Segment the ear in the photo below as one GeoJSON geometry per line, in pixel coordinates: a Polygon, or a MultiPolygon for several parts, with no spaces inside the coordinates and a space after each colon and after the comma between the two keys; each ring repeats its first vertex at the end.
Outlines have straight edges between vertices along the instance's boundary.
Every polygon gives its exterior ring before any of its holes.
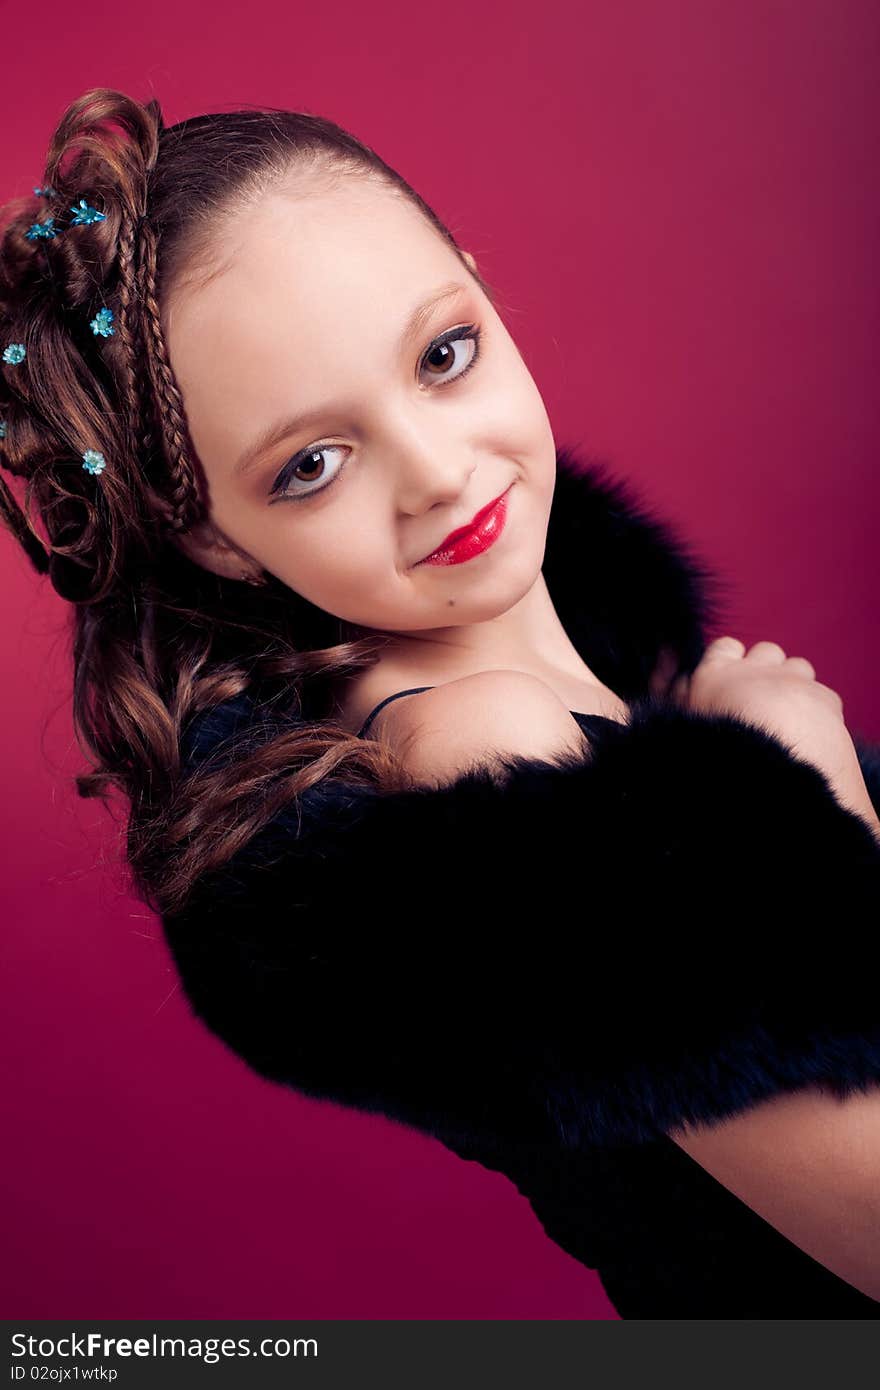
{"type": "Polygon", "coordinates": [[[222,577],[260,583],[261,566],[220,531],[211,520],[205,520],[193,526],[186,532],[173,537],[173,543],[196,564],[222,577]]]}

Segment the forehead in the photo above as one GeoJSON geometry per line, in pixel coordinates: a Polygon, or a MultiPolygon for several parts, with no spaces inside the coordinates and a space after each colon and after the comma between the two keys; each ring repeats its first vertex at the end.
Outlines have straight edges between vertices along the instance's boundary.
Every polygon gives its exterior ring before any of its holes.
{"type": "Polygon", "coordinates": [[[454,250],[413,204],[388,190],[345,179],[334,188],[313,193],[278,191],[235,219],[218,236],[217,269],[204,284],[195,280],[169,297],[165,330],[173,368],[182,391],[197,449],[206,456],[221,458],[242,447],[264,422],[292,409],[312,409],[331,399],[357,411],[366,399],[378,399],[399,371],[398,344],[401,327],[414,308],[445,282],[471,280],[454,250]]]}
{"type": "Polygon", "coordinates": [[[456,254],[418,208],[392,190],[349,177],[330,188],[282,187],[218,227],[213,268],[206,279],[195,274],[171,290],[165,322],[170,348],[182,356],[212,333],[235,334],[245,343],[307,323],[313,331],[328,323],[338,324],[341,312],[360,324],[378,313],[395,316],[451,272],[464,272],[456,254]]]}

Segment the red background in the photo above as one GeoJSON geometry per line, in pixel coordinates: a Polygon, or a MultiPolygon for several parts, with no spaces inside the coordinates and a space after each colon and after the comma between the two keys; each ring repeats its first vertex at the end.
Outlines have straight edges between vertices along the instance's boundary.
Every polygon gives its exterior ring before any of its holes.
{"type": "MultiPolygon", "coordinates": [[[[320,112],[356,132],[408,178],[477,258],[547,403],[557,441],[576,442],[630,478],[735,585],[724,628],[750,644],[765,637],[813,660],[819,678],[842,693],[849,728],[880,739],[877,693],[878,305],[880,9],[873,0],[635,0],[497,7],[449,0],[437,10],[408,4],[305,6],[240,5],[160,2],[148,8],[4,5],[1,198],[41,185],[47,140],[67,103],[95,84],[160,98],[166,120],[261,101],[320,112]]],[[[4,609],[2,754],[6,997],[3,1009],[6,1237],[4,1317],[615,1318],[595,1276],[552,1244],[513,1185],[411,1130],[306,1099],[258,1078],[188,1015],[156,919],[125,891],[123,820],[75,797],[71,778],[84,766],[71,732],[65,604],[29,568],[11,537],[0,537],[4,609]]]]}

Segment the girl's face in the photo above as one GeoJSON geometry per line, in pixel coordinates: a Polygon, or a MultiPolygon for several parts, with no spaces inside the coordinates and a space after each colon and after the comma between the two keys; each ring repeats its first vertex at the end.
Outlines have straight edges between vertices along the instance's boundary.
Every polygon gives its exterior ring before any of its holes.
{"type": "Polygon", "coordinates": [[[497,313],[456,255],[413,205],[388,189],[348,179],[332,190],[275,193],[224,230],[218,250],[224,268],[205,284],[181,286],[171,297],[164,323],[171,360],[182,391],[192,438],[208,481],[211,521],[180,539],[190,556],[208,568],[236,578],[265,569],[313,604],[344,620],[383,632],[420,633],[485,621],[508,611],[528,592],[540,574],[555,479],[556,448],[540,392],[497,313]],[[464,525],[511,484],[503,533],[490,549],[458,565],[416,565],[452,531],[464,525]]]}

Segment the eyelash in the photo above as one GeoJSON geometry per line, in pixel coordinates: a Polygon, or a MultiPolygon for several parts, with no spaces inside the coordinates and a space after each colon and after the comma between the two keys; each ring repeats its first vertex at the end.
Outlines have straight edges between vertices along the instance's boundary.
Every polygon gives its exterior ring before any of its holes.
{"type": "MultiPolygon", "coordinates": [[[[345,463],[328,483],[297,495],[283,492],[283,488],[302,461],[312,454],[319,453],[323,450],[343,447],[327,443],[318,443],[309,446],[292,457],[272,486],[269,496],[274,498],[270,505],[280,501],[302,502],[310,499],[330,487],[338,480],[345,468],[345,463]],[[276,498],[274,493],[281,493],[276,498]]],[[[481,330],[479,326],[473,324],[448,330],[437,337],[428,347],[423,355],[422,361],[438,347],[452,342],[473,340],[475,345],[474,353],[465,367],[449,380],[449,385],[459,382],[476,366],[481,354],[481,330]]],[[[448,389],[444,383],[438,383],[438,389],[448,389]]]]}

